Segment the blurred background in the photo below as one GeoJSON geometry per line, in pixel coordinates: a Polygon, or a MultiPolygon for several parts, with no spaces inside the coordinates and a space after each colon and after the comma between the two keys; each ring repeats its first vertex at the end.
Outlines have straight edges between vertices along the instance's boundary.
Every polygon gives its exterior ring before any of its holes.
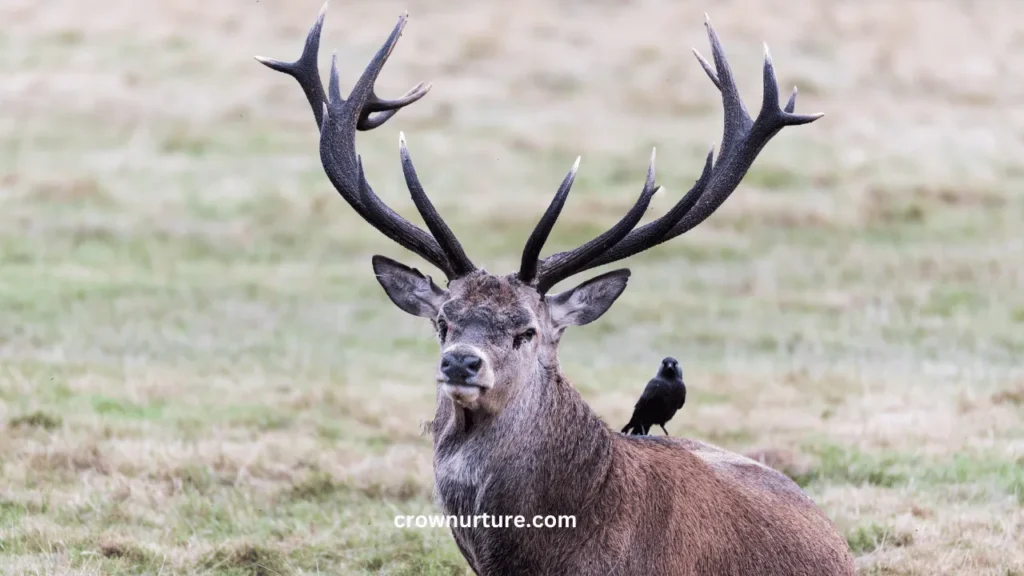
{"type": "MultiPolygon", "coordinates": [[[[692,184],[722,129],[719,95],[689,51],[694,47],[710,58],[702,14],[709,11],[752,115],[760,105],[763,41],[770,45],[783,95],[798,85],[797,111],[827,114],[813,125],[785,129],[769,143],[733,197],[698,229],[627,262],[634,274],[626,293],[600,322],[568,332],[561,347],[562,369],[598,414],[618,430],[663,355],[682,363],[691,396],[668,430],[760,456],[795,478],[846,534],[863,574],[1022,574],[1024,565],[1024,5],[1008,1],[516,1],[334,0],[320,47],[323,73],[336,47],[345,93],[406,8],[412,19],[377,85],[380,96],[397,97],[420,79],[435,83],[429,95],[358,141],[370,182],[391,207],[420,223],[401,177],[396,139],[403,130],[427,191],[477,261],[496,273],[514,270],[526,237],[577,154],[583,157],[577,183],[545,253],[578,245],[617,221],[640,193],[650,148],[657,145],[661,184],[648,220],[668,209],[692,184]]],[[[433,415],[436,344],[428,323],[394,309],[372,277],[369,257],[378,252],[439,274],[368,226],[336,194],[320,168],[316,124],[297,83],[254,62],[252,55],[294,60],[321,5],[318,0],[174,1],[4,0],[0,2],[0,515],[0,574],[467,574],[467,567],[446,530],[397,530],[394,515],[432,513],[431,441],[420,428],[433,415]]]]}

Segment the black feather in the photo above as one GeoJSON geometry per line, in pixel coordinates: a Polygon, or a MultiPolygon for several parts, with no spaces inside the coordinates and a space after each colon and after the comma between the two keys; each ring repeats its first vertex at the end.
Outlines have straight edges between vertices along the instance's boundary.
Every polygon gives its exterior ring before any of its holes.
{"type": "Polygon", "coordinates": [[[686,388],[682,378],[682,372],[677,361],[671,357],[666,357],[662,362],[657,375],[649,381],[636,404],[630,420],[622,430],[623,434],[640,435],[646,435],[653,426],[659,426],[668,435],[667,430],[663,427],[685,403],[686,395],[686,388]]]}

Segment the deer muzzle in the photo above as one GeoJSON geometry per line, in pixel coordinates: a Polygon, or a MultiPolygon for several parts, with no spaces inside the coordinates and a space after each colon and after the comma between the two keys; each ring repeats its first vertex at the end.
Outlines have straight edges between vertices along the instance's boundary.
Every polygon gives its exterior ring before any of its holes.
{"type": "Polygon", "coordinates": [[[482,395],[493,386],[493,375],[488,362],[482,353],[473,347],[464,345],[456,345],[444,351],[438,369],[437,380],[447,395],[460,404],[471,405],[482,395]]]}

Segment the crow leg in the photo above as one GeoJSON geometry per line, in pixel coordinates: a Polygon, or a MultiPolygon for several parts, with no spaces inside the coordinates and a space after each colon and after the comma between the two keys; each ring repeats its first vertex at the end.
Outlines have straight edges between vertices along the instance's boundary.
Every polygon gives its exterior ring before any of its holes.
{"type": "Polygon", "coordinates": [[[659,427],[661,427],[664,432],[666,436],[669,436],[669,434],[665,428],[663,424],[659,425],[659,427]]]}

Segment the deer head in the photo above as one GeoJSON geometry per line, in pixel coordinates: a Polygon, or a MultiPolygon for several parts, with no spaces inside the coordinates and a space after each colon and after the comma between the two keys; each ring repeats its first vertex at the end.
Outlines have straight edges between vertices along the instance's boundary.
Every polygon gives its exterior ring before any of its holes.
{"type": "Polygon", "coordinates": [[[328,93],[324,91],[317,67],[317,57],[326,4],[309,33],[300,59],[290,63],[257,57],[264,65],[295,77],[307,97],[320,130],[320,153],[324,171],[339,193],[362,218],[392,240],[440,269],[448,279],[444,289],[420,271],[380,255],[371,261],[377,278],[392,303],[407,313],[431,319],[442,350],[436,377],[444,392],[463,407],[494,413],[532,381],[536,373],[557,368],[557,345],[566,327],[591,323],[605,313],[626,287],[630,270],[622,269],[603,274],[562,292],[548,294],[554,285],[576,274],[644,251],[685,233],[709,217],[735,189],[764,145],[783,127],[811,122],[822,116],[794,114],[796,88],[784,108],[780,108],[774,70],[766,47],[763,71],[763,105],[756,119],[751,119],[741,101],[721,45],[709,21],[706,25],[715,66],[695,52],[699,62],[721,93],[724,109],[724,133],[717,162],[709,151],[702,173],[692,188],[663,216],[639,228],[638,224],[659,187],[655,184],[655,155],[652,150],[646,181],[635,204],[613,227],[578,248],[541,258],[541,250],[563,207],[580,164],[578,158],[527,241],[518,273],[496,277],[475,265],[429,199],[418,179],[403,135],[400,139],[401,164],[410,194],[429,231],[417,227],[386,206],[368,184],[355,148],[355,132],[379,127],[402,108],[421,99],[431,86],[422,82],[394,101],[379,98],[374,91],[375,81],[396,44],[408,19],[404,14],[362,74],[346,100],[340,94],[336,57],[332,58],[328,93]]]}
{"type": "Polygon", "coordinates": [[[531,284],[514,275],[498,277],[481,270],[451,281],[446,289],[442,289],[417,270],[381,256],[375,256],[373,264],[377,278],[392,301],[405,312],[433,320],[442,351],[436,378],[443,392],[463,407],[491,415],[497,414],[509,400],[523,388],[546,380],[537,377],[557,367],[557,345],[562,332],[568,325],[583,325],[599,318],[623,291],[629,274],[628,270],[617,270],[597,277],[566,291],[552,295],[543,295],[531,284]]]}

